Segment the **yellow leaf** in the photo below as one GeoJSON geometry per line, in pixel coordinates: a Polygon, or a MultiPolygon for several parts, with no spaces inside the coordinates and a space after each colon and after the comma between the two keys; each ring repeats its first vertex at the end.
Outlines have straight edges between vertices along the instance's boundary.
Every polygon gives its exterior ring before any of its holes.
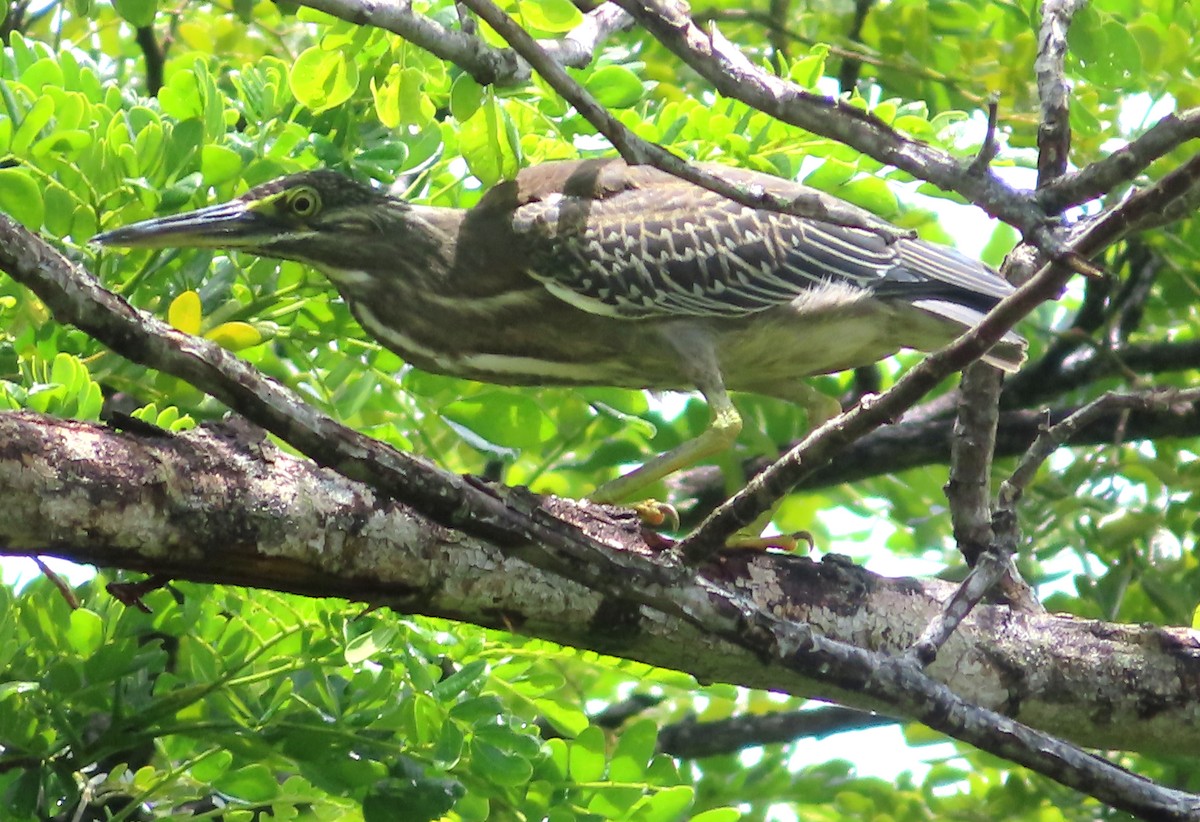
{"type": "Polygon", "coordinates": [[[187,334],[198,334],[200,330],[202,313],[200,296],[195,290],[189,290],[180,294],[172,301],[168,310],[168,322],[175,328],[187,334]]]}
{"type": "Polygon", "coordinates": [[[249,323],[241,322],[228,322],[220,325],[205,334],[206,338],[231,351],[237,351],[257,344],[263,341],[263,337],[259,330],[249,323]]]}

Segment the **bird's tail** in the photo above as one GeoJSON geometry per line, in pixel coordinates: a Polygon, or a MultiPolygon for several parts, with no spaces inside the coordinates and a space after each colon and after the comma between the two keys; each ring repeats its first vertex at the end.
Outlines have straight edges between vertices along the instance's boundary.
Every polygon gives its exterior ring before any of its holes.
{"type": "MultiPolygon", "coordinates": [[[[984,361],[1009,373],[1014,372],[1025,362],[1027,343],[1023,337],[1010,330],[999,342],[982,357],[984,361]]],[[[914,306],[936,316],[951,320],[962,325],[964,331],[977,325],[985,315],[974,308],[950,301],[933,299],[924,299],[912,302],[914,306]]]]}

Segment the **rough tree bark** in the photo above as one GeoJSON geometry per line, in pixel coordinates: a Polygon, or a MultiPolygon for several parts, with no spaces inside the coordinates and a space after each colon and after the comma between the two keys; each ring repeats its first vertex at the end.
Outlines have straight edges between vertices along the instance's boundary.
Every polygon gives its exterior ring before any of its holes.
{"type": "MultiPolygon", "coordinates": [[[[656,610],[610,598],[509,556],[494,544],[440,526],[358,483],[281,451],[243,426],[224,426],[176,435],[117,432],[98,425],[21,413],[0,414],[0,546],[5,554],[50,554],[80,562],[131,568],[183,578],[346,598],[409,613],[433,615],[504,629],[692,673],[699,678],[828,699],[863,709],[887,709],[858,691],[808,679],[656,610]]],[[[928,673],[964,698],[1085,746],[1149,752],[1200,752],[1200,635],[1188,629],[1112,624],[1060,615],[1024,615],[995,604],[978,607],[943,647],[928,673]]],[[[783,618],[807,623],[828,637],[877,651],[897,653],[910,646],[957,586],[936,580],[882,578],[831,554],[819,562],[791,555],[741,552],[723,555],[703,569],[703,576],[783,618]]],[[[652,554],[632,520],[609,517],[597,506],[547,497],[540,503],[616,552],[652,554]]]]}

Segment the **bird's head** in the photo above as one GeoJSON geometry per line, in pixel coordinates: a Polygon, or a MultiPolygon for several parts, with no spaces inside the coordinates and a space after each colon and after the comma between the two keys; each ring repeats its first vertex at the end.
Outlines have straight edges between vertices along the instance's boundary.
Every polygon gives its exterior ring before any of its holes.
{"type": "Polygon", "coordinates": [[[253,188],[235,200],[173,216],[145,220],[98,234],[91,241],[105,245],[136,248],[214,248],[245,251],[263,256],[295,260],[325,268],[351,265],[367,249],[402,234],[409,205],[403,201],[332,170],[315,170],[284,176],[253,188]]]}

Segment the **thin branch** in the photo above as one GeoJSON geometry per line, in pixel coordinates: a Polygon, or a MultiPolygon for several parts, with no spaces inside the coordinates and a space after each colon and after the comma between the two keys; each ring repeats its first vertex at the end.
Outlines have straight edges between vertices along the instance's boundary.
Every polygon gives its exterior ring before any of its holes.
{"type": "Polygon", "coordinates": [[[136,40],[143,54],[146,70],[146,88],[147,96],[156,97],[163,84],[164,74],[164,52],[156,37],[153,26],[143,26],[136,29],[136,40]]]}
{"type": "Polygon", "coordinates": [[[1103,379],[1118,376],[1163,374],[1200,368],[1200,341],[1183,341],[1125,345],[1112,349],[1096,347],[1069,360],[1051,373],[1041,372],[1041,380],[1026,379],[1020,373],[1005,386],[1001,399],[1002,408],[1030,407],[1073,392],[1103,379]]]}
{"type": "Polygon", "coordinates": [[[453,63],[467,72],[481,85],[494,84],[503,85],[521,83],[528,79],[528,68],[521,66],[515,54],[491,47],[478,38],[464,32],[447,28],[430,17],[414,11],[411,3],[382,0],[300,0],[300,5],[313,8],[359,26],[370,26],[390,31],[442,59],[453,63]]]}
{"type": "MultiPolygon", "coordinates": [[[[885,57],[855,40],[850,47],[824,39],[807,36],[788,27],[781,27],[768,15],[749,8],[707,8],[696,12],[694,18],[697,24],[704,25],[712,21],[736,23],[751,22],[764,26],[772,33],[784,36],[797,43],[810,47],[818,45],[827,48],[830,55],[843,61],[843,65],[850,63],[868,65],[877,69],[876,74],[881,80],[890,74],[903,74],[915,78],[941,84],[975,105],[985,105],[989,96],[969,91],[963,87],[966,80],[944,74],[912,58],[901,55],[891,55],[885,57]]],[[[851,91],[850,87],[842,85],[839,78],[839,88],[843,91],[851,91]]]]}
{"type": "MultiPolygon", "coordinates": [[[[858,60],[844,57],[838,75],[838,88],[843,94],[854,90],[857,85],[862,63],[858,60]]],[[[851,42],[861,43],[862,29],[874,0],[855,0],[854,13],[846,38],[851,42]]]]}
{"type": "MultiPolygon", "coordinates": [[[[929,466],[948,464],[953,418],[941,416],[886,425],[857,440],[838,453],[836,459],[806,476],[793,490],[800,492],[871,480],[929,466]]],[[[1200,436],[1200,414],[1195,407],[1174,407],[1131,412],[1128,416],[1110,410],[1079,431],[1071,446],[1110,445],[1122,438],[1131,442],[1200,436]]],[[[1079,409],[1078,405],[1038,410],[1011,410],[1000,413],[995,458],[1020,457],[1046,425],[1061,421],[1079,409]]],[[[696,500],[695,504],[679,511],[685,527],[692,527],[725,500],[725,485],[720,470],[714,466],[699,466],[674,477],[671,482],[679,487],[671,497],[696,500]]],[[[768,461],[757,459],[744,463],[744,474],[751,477],[768,467],[768,461]]]]}
{"type": "Polygon", "coordinates": [[[1122,184],[1133,180],[1154,162],[1192,139],[1200,138],[1200,106],[1179,113],[1165,116],[1138,138],[1118,149],[1104,159],[1092,163],[1076,172],[1067,174],[1038,190],[1035,198],[1047,214],[1056,214],[1109,193],[1122,184]]]}
{"type": "MultiPolygon", "coordinates": [[[[793,488],[852,441],[899,417],[942,379],[982,356],[1017,322],[1044,301],[1057,295],[1073,273],[1060,265],[1050,264],[990,311],[979,324],[905,374],[888,391],[821,426],[770,467],[752,479],[745,488],[713,512],[700,526],[677,546],[690,563],[698,563],[714,555],[729,535],[750,524],[793,488]]],[[[1163,209],[1191,187],[1194,175],[1200,174],[1200,155],[1196,156],[1155,184],[1139,192],[1119,207],[1084,226],[1065,253],[1087,259],[1120,238],[1141,215],[1163,209]]]]}
{"type": "Polygon", "coordinates": [[[970,571],[940,612],[928,625],[921,636],[907,652],[918,665],[927,666],[935,660],[938,652],[962,622],[1007,573],[1016,574],[1010,557],[993,550],[984,550],[977,557],[970,571]]]}
{"type": "Polygon", "coordinates": [[[1034,63],[1041,113],[1037,137],[1038,147],[1038,188],[1043,188],[1051,181],[1062,176],[1068,167],[1071,136],[1069,118],[1069,88],[1065,76],[1064,60],[1067,50],[1067,31],[1074,15],[1084,4],[1084,0],[1045,0],[1041,9],[1041,22],[1038,38],[1038,53],[1034,63]]]}
{"type": "Polygon", "coordinates": [[[1200,389],[1183,390],[1168,388],[1140,393],[1108,393],[1078,410],[1062,421],[1044,429],[1026,451],[1012,475],[1002,484],[1000,492],[1000,507],[1010,510],[1020,498],[1041,465],[1054,451],[1077,438],[1080,432],[1114,411],[1148,411],[1164,410],[1173,413],[1195,413],[1195,407],[1200,398],[1200,389]]]}
{"type": "Polygon", "coordinates": [[[569,74],[514,20],[490,0],[461,0],[483,19],[566,100],[572,104],[617,150],[631,164],[648,164],[753,208],[764,208],[872,231],[890,239],[911,236],[911,232],[903,231],[865,211],[814,189],[792,197],[780,197],[758,186],[748,187],[737,185],[688,162],[658,145],[642,139],[618,120],[569,74]]]}
{"type": "Polygon", "coordinates": [[[822,708],[737,716],[721,720],[701,722],[690,720],[668,725],[659,730],[658,745],[660,751],[679,758],[692,759],[731,754],[750,748],[767,745],[792,743],[802,739],[819,739],[842,732],[896,724],[897,720],[890,717],[842,707],[822,708]]]}
{"type": "Polygon", "coordinates": [[[691,21],[686,6],[674,0],[614,0],[629,12],[650,34],[724,94],[785,122],[843,143],[885,164],[891,165],[948,191],[957,192],[992,215],[1018,228],[1029,241],[1053,259],[1081,271],[1086,268],[1067,248],[1051,228],[1044,213],[1028,194],[1015,192],[993,173],[975,174],[954,156],[900,134],[875,116],[838,99],[817,95],[759,68],[713,26],[705,33],[691,21]]]}
{"type": "MultiPolygon", "coordinates": [[[[447,28],[428,16],[414,12],[411,3],[382,0],[300,0],[300,4],[316,9],[356,25],[368,25],[392,32],[444,60],[451,62],[468,72],[479,84],[509,86],[523,83],[529,79],[529,67],[515,53],[489,46],[465,25],[462,31],[447,28]]],[[[596,50],[609,35],[631,24],[631,18],[617,7],[604,4],[584,16],[582,23],[559,40],[544,41],[543,50],[562,65],[577,68],[589,66],[596,50]]]]}
{"type": "Polygon", "coordinates": [[[999,150],[999,146],[996,136],[998,121],[999,95],[994,92],[989,98],[987,102],[988,119],[984,139],[977,154],[968,167],[968,172],[977,175],[986,173],[999,150]]]}

